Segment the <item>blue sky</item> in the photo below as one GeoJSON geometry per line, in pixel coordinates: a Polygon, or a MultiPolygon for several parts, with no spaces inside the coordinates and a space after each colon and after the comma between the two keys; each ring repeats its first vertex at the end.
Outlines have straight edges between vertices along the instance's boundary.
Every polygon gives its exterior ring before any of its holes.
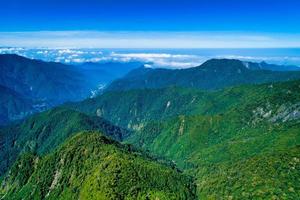
{"type": "Polygon", "coordinates": [[[159,48],[167,47],[171,48],[206,47],[295,47],[300,47],[300,11],[300,1],[295,0],[180,0],[64,0],[1,0],[0,15],[0,46],[10,45],[29,46],[41,46],[104,47],[129,47],[136,48],[140,47],[159,48]]]}

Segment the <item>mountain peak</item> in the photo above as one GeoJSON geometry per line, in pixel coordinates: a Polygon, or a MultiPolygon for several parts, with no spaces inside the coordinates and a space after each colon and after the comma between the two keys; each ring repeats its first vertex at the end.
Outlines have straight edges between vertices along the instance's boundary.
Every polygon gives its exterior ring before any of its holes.
{"type": "Polygon", "coordinates": [[[130,72],[124,77],[111,83],[107,88],[106,91],[110,91],[115,90],[115,91],[147,88],[159,88],[173,86],[197,88],[204,90],[214,90],[242,84],[256,84],[277,81],[282,81],[299,79],[300,75],[300,72],[295,71],[291,72],[285,71],[279,72],[279,69],[283,66],[250,62],[233,59],[212,59],[205,62],[201,65],[197,67],[185,69],[178,69],[146,68],[142,67],[130,72]],[[271,70],[276,68],[278,70],[271,70]]]}
{"type": "Polygon", "coordinates": [[[247,70],[246,66],[244,65],[242,61],[235,59],[210,59],[199,66],[199,68],[207,70],[227,70],[225,71],[232,70],[247,70]]]}

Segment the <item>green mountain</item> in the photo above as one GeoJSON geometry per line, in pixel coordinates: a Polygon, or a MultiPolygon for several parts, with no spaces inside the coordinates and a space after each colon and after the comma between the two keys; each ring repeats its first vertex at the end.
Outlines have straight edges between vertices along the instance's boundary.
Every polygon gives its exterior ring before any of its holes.
{"type": "Polygon", "coordinates": [[[188,176],[183,175],[175,169],[173,169],[166,165],[155,162],[149,158],[144,156],[138,152],[130,150],[129,146],[125,146],[106,138],[98,133],[88,133],[84,132],[77,135],[68,140],[61,146],[53,152],[41,157],[30,154],[26,154],[19,159],[2,182],[1,187],[2,199],[106,199],[154,199],[163,199],[167,200],[172,199],[195,199],[195,187],[188,176]]]}
{"type": "Polygon", "coordinates": [[[51,152],[53,150],[76,132],[87,130],[97,130],[112,138],[120,141],[128,136],[129,132],[113,125],[109,122],[101,118],[94,116],[89,116],[82,113],[64,108],[57,108],[37,114],[27,119],[23,122],[19,124],[6,127],[0,129],[0,155],[1,159],[0,164],[0,175],[6,172],[6,171],[22,152],[32,152],[40,155],[51,152]]]}
{"type": "Polygon", "coordinates": [[[142,127],[147,122],[150,120],[164,119],[181,114],[188,113],[198,113],[198,108],[203,106],[200,102],[206,102],[209,98],[209,93],[203,92],[193,89],[188,89],[172,87],[171,88],[155,89],[135,90],[115,92],[107,92],[97,97],[91,99],[87,99],[78,103],[71,103],[65,104],[65,106],[78,110],[85,113],[102,117],[111,121],[115,124],[124,128],[132,129],[136,130],[142,127]]]}
{"type": "Polygon", "coordinates": [[[188,116],[182,115],[170,120],[148,124],[136,135],[127,141],[148,150],[158,155],[162,155],[175,161],[177,165],[193,174],[197,180],[199,198],[211,198],[216,199],[221,196],[226,198],[241,199],[257,198],[268,199],[273,198],[283,199],[286,197],[297,200],[300,196],[300,188],[298,182],[300,178],[300,139],[299,135],[300,125],[300,116],[299,95],[297,101],[293,102],[288,99],[282,104],[254,104],[246,104],[230,110],[224,113],[209,115],[198,115],[188,116]]]}
{"type": "Polygon", "coordinates": [[[139,147],[172,160],[182,169],[196,178],[198,195],[200,199],[217,199],[221,197],[232,199],[296,199],[300,198],[300,189],[299,185],[300,175],[300,139],[299,135],[300,125],[300,80],[280,83],[272,83],[260,85],[248,85],[228,88],[212,92],[205,92],[192,89],[186,89],[173,87],[161,89],[151,89],[114,92],[108,92],[94,99],[84,101],[78,104],[67,105],[82,111],[104,117],[112,122],[135,131],[125,141],[139,147]]]}
{"type": "Polygon", "coordinates": [[[298,78],[298,72],[285,72],[262,70],[261,65],[233,60],[211,60],[199,67],[185,70],[137,69],[126,76],[133,83],[129,88],[113,90],[108,89],[105,93],[94,98],[79,102],[66,104],[61,107],[35,115],[18,124],[0,129],[1,185],[2,199],[58,199],[195,199],[300,199],[300,92],[300,80],[284,81],[298,78]],[[137,80],[153,73],[146,81],[146,88],[132,89],[137,80]],[[152,158],[145,155],[151,155],[168,160],[172,163],[152,158]],[[187,84],[188,76],[190,81],[196,81],[198,86],[187,84]],[[97,132],[93,134],[86,132],[73,136],[80,131],[97,132]],[[156,75],[157,70],[161,72],[159,79],[156,75]],[[101,136],[100,132],[111,139],[101,136]],[[135,150],[141,148],[144,153],[135,150]],[[112,138],[123,143],[114,142],[112,138]],[[177,170],[176,165],[184,175],[177,170]],[[220,72],[220,76],[214,72],[220,72]]]}
{"type": "Polygon", "coordinates": [[[235,86],[243,84],[257,84],[271,82],[276,82],[300,79],[300,71],[277,71],[265,70],[266,66],[269,66],[271,70],[275,67],[264,63],[243,62],[238,60],[220,59],[212,59],[197,67],[185,69],[163,69],[141,68],[132,71],[125,77],[115,81],[105,90],[108,91],[113,91],[137,89],[152,88],[160,88],[172,86],[186,87],[197,88],[205,90],[215,90],[231,86],[235,86]]]}

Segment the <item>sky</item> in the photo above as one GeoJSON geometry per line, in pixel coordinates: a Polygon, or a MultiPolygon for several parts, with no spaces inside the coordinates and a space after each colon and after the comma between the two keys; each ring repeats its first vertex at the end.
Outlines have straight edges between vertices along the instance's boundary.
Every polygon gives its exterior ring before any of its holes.
{"type": "Polygon", "coordinates": [[[300,10],[300,0],[179,0],[46,0],[0,0],[0,46],[47,47],[56,48],[60,47],[121,48],[271,48],[300,47],[300,10]]]}

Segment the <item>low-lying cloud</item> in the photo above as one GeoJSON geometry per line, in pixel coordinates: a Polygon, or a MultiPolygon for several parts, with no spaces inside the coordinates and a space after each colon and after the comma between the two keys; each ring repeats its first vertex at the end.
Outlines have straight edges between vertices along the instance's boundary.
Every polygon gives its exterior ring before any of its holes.
{"type": "Polygon", "coordinates": [[[95,62],[103,63],[110,62],[120,62],[124,63],[129,62],[139,62],[143,63],[148,67],[152,67],[156,68],[160,67],[165,68],[186,68],[198,66],[207,60],[213,58],[220,58],[239,59],[245,61],[252,61],[259,62],[264,61],[277,64],[293,64],[300,65],[300,56],[288,56],[290,55],[282,56],[255,56],[250,53],[247,55],[243,55],[223,53],[209,49],[202,49],[201,51],[187,50],[178,50],[174,51],[162,50],[136,50],[132,49],[126,50],[92,49],[71,49],[67,48],[59,49],[52,49],[48,48],[40,49],[16,48],[0,48],[0,53],[12,53],[35,59],[40,59],[46,61],[50,61],[74,64],[74,63],[95,62]]]}
{"type": "Polygon", "coordinates": [[[118,31],[112,32],[90,31],[38,31],[34,32],[0,32],[0,46],[12,46],[32,48],[293,48],[300,47],[300,40],[299,34],[273,33],[230,32],[204,32],[172,32],[164,31],[160,32],[142,31],[118,31]]]}

